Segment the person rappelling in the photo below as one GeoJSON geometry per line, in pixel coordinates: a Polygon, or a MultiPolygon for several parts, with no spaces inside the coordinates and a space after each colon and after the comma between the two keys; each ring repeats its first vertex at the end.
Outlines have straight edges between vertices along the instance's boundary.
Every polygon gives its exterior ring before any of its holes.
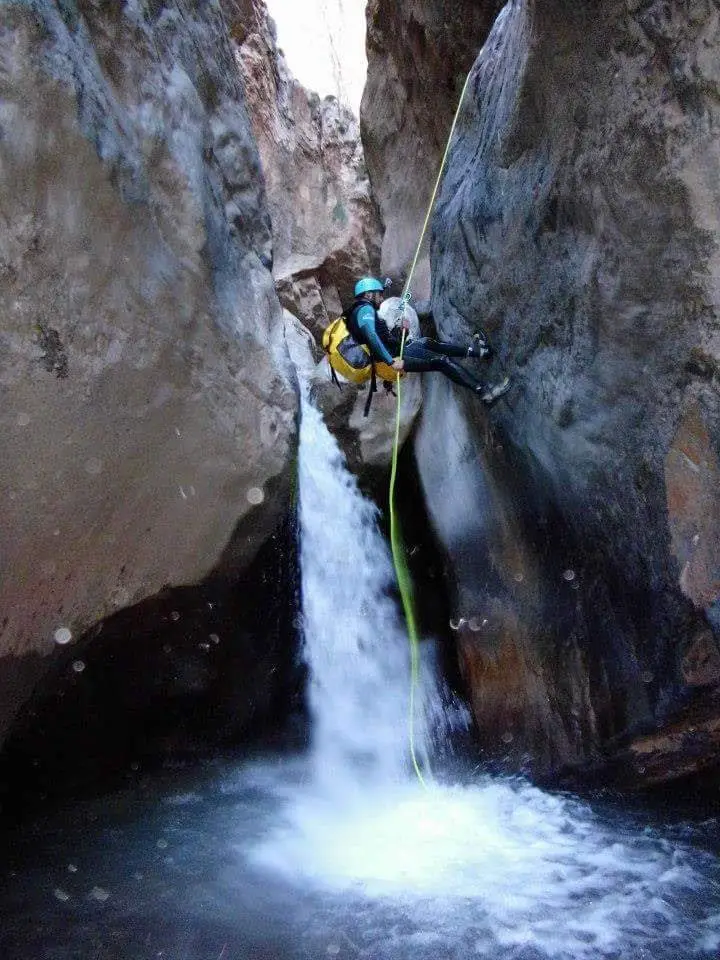
{"type": "MultiPolygon", "coordinates": [[[[364,277],[357,282],[354,289],[354,302],[343,318],[348,335],[334,344],[324,337],[324,342],[332,367],[347,376],[345,364],[357,367],[358,362],[366,367],[372,363],[385,381],[393,381],[399,373],[440,372],[455,383],[471,391],[489,407],[510,390],[510,378],[506,377],[497,384],[488,385],[456,361],[460,359],[491,359],[492,350],[485,336],[476,333],[467,346],[425,337],[414,338],[406,337],[401,357],[402,326],[390,328],[379,312],[386,295],[385,284],[373,277],[364,277]]],[[[355,376],[348,378],[360,382],[355,376]]],[[[404,320],[405,331],[409,327],[404,320]]]]}

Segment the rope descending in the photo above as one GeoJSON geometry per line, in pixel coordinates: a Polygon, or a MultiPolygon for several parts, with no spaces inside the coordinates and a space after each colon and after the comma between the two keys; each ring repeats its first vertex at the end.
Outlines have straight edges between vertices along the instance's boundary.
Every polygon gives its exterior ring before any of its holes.
{"type": "MultiPolygon", "coordinates": [[[[406,559],[404,546],[395,507],[395,489],[399,446],[401,399],[401,379],[398,371],[396,378],[396,415],[389,492],[390,537],[392,555],[410,642],[411,664],[409,711],[409,746],[414,771],[421,785],[427,790],[427,784],[416,755],[415,742],[415,699],[419,676],[419,636],[416,618],[411,578],[406,559]]],[[[449,153],[450,147],[467,89],[470,76],[470,71],[466,78],[455,113],[438,173],[411,266],[402,293],[402,315],[404,320],[406,306],[410,299],[411,283],[436,200],[438,191],[449,153]]],[[[403,357],[407,329],[403,327],[399,357],[403,357]]]]}

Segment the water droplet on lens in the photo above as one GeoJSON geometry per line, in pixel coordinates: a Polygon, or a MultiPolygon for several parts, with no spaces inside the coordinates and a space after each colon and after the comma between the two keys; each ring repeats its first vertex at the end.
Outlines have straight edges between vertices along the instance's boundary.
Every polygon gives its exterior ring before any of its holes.
{"type": "Polygon", "coordinates": [[[214,644],[216,644],[216,645],[220,643],[220,636],[215,633],[211,633],[209,636],[210,641],[214,644]]]}
{"type": "Polygon", "coordinates": [[[481,631],[483,624],[479,617],[474,617],[469,620],[468,624],[471,631],[476,632],[481,631]]]}
{"type": "Polygon", "coordinates": [[[77,660],[73,662],[72,667],[73,671],[79,674],[83,672],[86,667],[85,663],[81,660],[77,660]]]}
{"type": "Polygon", "coordinates": [[[78,869],[78,868],[75,864],[71,863],[69,863],[67,868],[69,873],[77,873],[78,869]]]}
{"type": "Polygon", "coordinates": [[[563,572],[563,577],[567,582],[571,582],[575,579],[575,575],[574,570],[568,569],[563,572]]]}
{"type": "Polygon", "coordinates": [[[180,613],[177,611],[172,611],[170,615],[170,619],[175,622],[177,622],[180,618],[180,613]]]}
{"type": "Polygon", "coordinates": [[[69,643],[72,639],[72,634],[68,627],[59,627],[54,634],[54,639],[57,644],[62,645],[69,643]]]}
{"type": "Polygon", "coordinates": [[[91,475],[99,475],[103,469],[103,462],[99,458],[93,457],[87,460],[84,466],[86,472],[91,475]]]}
{"type": "Polygon", "coordinates": [[[514,575],[514,580],[519,583],[523,582],[524,578],[524,576],[522,573],[518,573],[514,575]]]}
{"type": "Polygon", "coordinates": [[[502,736],[501,738],[504,743],[508,744],[512,742],[514,738],[512,733],[510,732],[505,732],[502,736]]]}
{"type": "Polygon", "coordinates": [[[654,675],[651,671],[647,670],[641,674],[641,678],[644,683],[652,683],[654,679],[654,675]]]}
{"type": "Polygon", "coordinates": [[[159,839],[156,844],[157,848],[162,849],[163,849],[167,848],[168,844],[168,842],[164,839],[159,839]]]}
{"type": "Polygon", "coordinates": [[[62,902],[66,902],[70,899],[70,895],[66,891],[61,888],[55,888],[53,892],[55,897],[62,902]]]}
{"type": "Polygon", "coordinates": [[[96,886],[92,888],[89,894],[90,897],[100,902],[105,902],[109,898],[110,894],[106,889],[96,886]]]}
{"type": "Polygon", "coordinates": [[[16,419],[17,426],[23,427],[28,426],[31,420],[30,416],[26,413],[19,413],[16,419]]]}
{"type": "Polygon", "coordinates": [[[258,487],[250,487],[246,493],[246,497],[249,503],[253,505],[260,505],[264,500],[264,493],[262,489],[258,487]]]}

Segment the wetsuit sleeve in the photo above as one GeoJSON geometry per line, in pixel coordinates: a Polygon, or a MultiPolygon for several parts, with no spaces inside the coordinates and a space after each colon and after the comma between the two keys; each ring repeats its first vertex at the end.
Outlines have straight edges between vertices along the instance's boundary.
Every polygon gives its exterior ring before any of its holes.
{"type": "Polygon", "coordinates": [[[393,357],[381,340],[376,330],[375,321],[376,314],[374,308],[369,304],[364,304],[358,309],[356,319],[357,324],[364,336],[374,358],[382,361],[389,365],[393,363],[393,357]]]}

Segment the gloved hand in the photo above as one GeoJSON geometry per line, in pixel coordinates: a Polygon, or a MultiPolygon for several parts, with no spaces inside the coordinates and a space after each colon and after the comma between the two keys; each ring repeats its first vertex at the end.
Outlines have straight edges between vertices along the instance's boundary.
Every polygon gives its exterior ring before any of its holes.
{"type": "Polygon", "coordinates": [[[472,338],[470,347],[467,355],[480,359],[491,360],[494,355],[494,350],[490,344],[484,332],[480,331],[475,333],[472,338]]]}

